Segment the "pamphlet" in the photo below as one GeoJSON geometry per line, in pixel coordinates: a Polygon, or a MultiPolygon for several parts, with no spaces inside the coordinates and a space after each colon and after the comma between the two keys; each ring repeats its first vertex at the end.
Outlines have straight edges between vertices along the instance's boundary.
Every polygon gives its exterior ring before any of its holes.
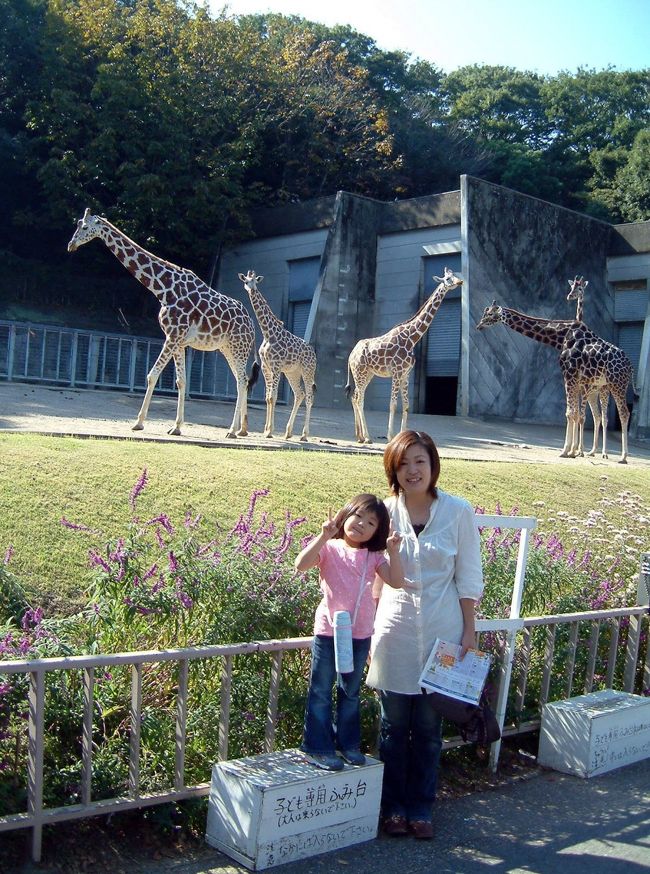
{"type": "Polygon", "coordinates": [[[420,678],[420,685],[427,690],[434,691],[468,703],[478,704],[491,663],[491,655],[475,649],[470,649],[461,661],[459,657],[461,646],[437,638],[420,678]]]}

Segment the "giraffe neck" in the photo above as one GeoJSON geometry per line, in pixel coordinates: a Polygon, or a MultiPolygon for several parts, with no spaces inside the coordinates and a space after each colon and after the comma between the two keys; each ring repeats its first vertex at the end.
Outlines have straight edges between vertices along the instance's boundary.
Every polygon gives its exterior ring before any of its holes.
{"type": "Polygon", "coordinates": [[[247,287],[248,294],[262,333],[265,339],[277,332],[279,328],[283,327],[282,323],[278,317],[274,314],[266,300],[257,288],[247,287]]]}
{"type": "Polygon", "coordinates": [[[502,320],[505,325],[519,333],[532,339],[560,350],[563,349],[564,343],[568,333],[575,326],[576,322],[565,320],[551,320],[526,315],[502,306],[502,320]]]}
{"type": "Polygon", "coordinates": [[[584,305],[583,298],[579,297],[577,298],[576,313],[576,321],[583,321],[583,315],[584,305]]]}
{"type": "Polygon", "coordinates": [[[417,343],[428,329],[446,294],[448,289],[443,286],[438,286],[431,296],[427,299],[418,312],[409,320],[405,322],[400,326],[399,333],[413,345],[417,343]]]}
{"type": "Polygon", "coordinates": [[[143,248],[129,238],[107,220],[101,219],[102,223],[100,237],[107,247],[131,274],[146,288],[151,291],[164,306],[176,300],[177,295],[174,291],[174,285],[181,272],[181,268],[154,255],[143,248]]]}

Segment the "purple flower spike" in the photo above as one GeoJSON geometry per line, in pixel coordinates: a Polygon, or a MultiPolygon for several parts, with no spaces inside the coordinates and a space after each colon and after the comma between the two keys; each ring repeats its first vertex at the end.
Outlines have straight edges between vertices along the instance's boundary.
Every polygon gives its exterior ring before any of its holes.
{"type": "Polygon", "coordinates": [[[137,499],[147,485],[148,479],[147,469],[146,466],[143,470],[141,475],[131,491],[129,501],[132,511],[135,512],[135,506],[137,499]]]}
{"type": "Polygon", "coordinates": [[[9,564],[14,554],[14,547],[10,544],[6,550],[3,562],[5,566],[9,564]]]}

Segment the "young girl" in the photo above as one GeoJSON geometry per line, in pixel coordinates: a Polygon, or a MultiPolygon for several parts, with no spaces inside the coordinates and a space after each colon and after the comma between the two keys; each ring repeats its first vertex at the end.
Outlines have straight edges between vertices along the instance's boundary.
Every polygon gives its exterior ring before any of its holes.
{"type": "Polygon", "coordinates": [[[344,760],[353,765],[364,765],[365,758],[360,751],[359,693],[362,675],[369,651],[374,619],[373,581],[376,574],[390,586],[397,588],[403,586],[404,580],[399,553],[401,538],[397,533],[391,533],[388,512],[382,501],[372,494],[361,494],[354,498],[332,518],[323,523],[321,533],[304,548],[295,560],[295,568],[301,573],[317,565],[320,570],[320,585],[323,595],[315,616],[311,676],[306,708],[302,749],[312,763],[326,770],[341,770],[344,766],[344,760]],[[334,612],[347,610],[352,618],[353,656],[354,666],[353,672],[340,675],[337,687],[336,723],[332,725],[332,689],[336,676],[333,630],[334,612]],[[342,759],[335,753],[339,749],[342,759]]]}

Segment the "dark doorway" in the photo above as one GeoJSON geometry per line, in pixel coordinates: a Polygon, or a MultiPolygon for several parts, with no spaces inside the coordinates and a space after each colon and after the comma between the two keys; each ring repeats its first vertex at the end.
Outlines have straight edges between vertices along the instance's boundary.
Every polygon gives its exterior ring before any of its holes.
{"type": "Polygon", "coordinates": [[[458,379],[456,376],[428,376],[426,380],[426,393],[425,414],[435,415],[456,416],[456,410],[458,379]]]}

